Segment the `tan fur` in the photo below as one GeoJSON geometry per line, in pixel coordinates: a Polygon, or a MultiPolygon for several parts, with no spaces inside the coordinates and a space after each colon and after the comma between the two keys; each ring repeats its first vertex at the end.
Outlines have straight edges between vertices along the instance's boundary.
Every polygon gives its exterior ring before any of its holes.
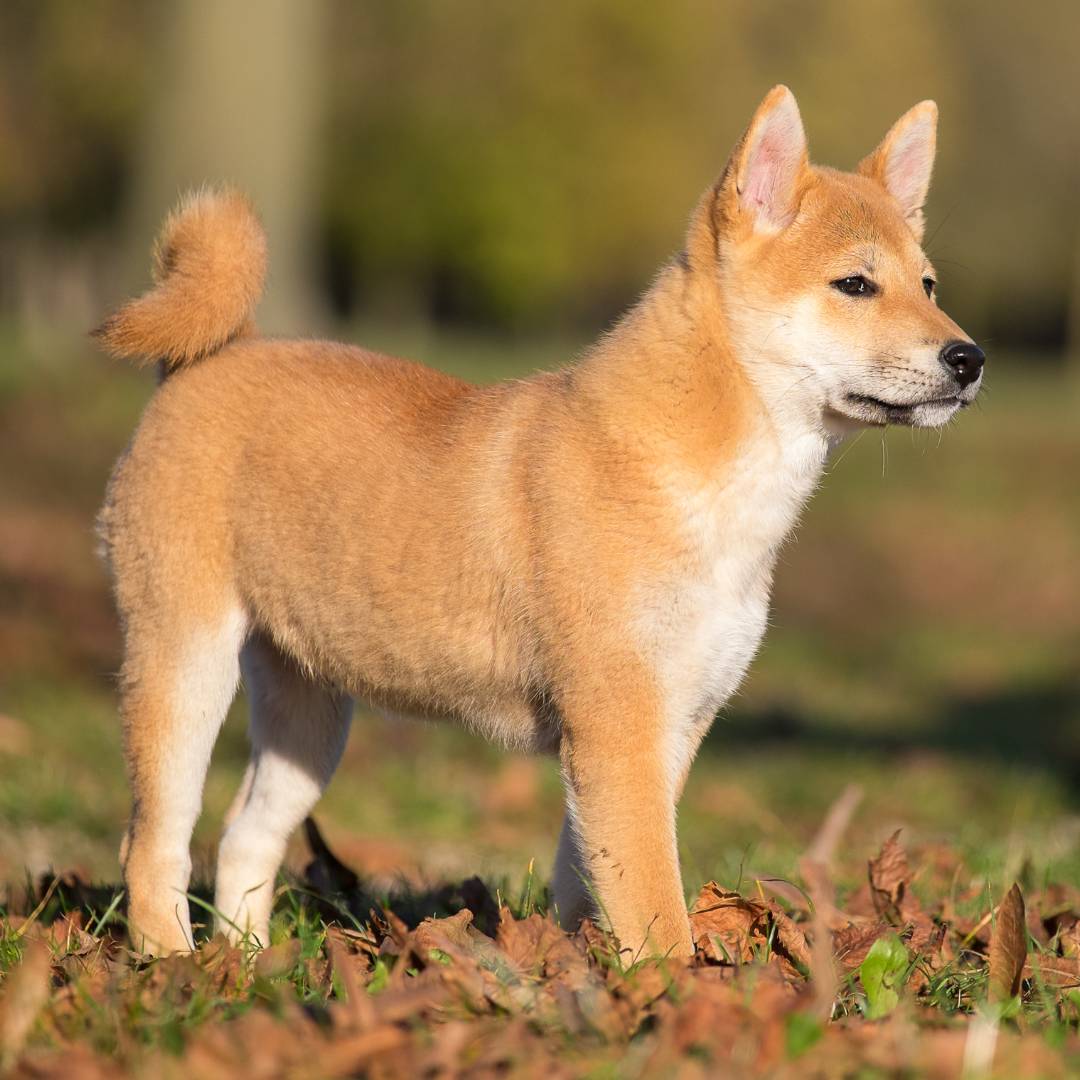
{"type": "Polygon", "coordinates": [[[639,303],[575,366],[512,383],[479,388],[415,364],[337,343],[236,339],[261,282],[265,245],[244,203],[235,195],[201,196],[169,220],[162,284],[106,325],[104,344],[121,355],[163,356],[180,369],[160,387],[112,479],[101,522],[127,642],[121,695],[134,808],[124,859],[135,942],[155,952],[189,948],[186,853],[209,753],[237,676],[239,648],[255,702],[252,763],[222,847],[218,897],[234,936],[246,928],[265,945],[270,892],[288,830],[300,823],[334,768],[347,724],[341,694],[424,716],[451,716],[508,745],[560,753],[569,798],[555,889],[564,922],[584,914],[593,888],[625,949],[690,954],[691,943],[678,866],[674,810],[695,750],[717,708],[735,688],[762,634],[775,555],[818,477],[833,427],[861,422],[834,399],[832,359],[809,381],[802,354],[785,366],[775,343],[806,324],[864,354],[858,376],[902,385],[938,377],[921,361],[884,368],[905,342],[941,342],[963,335],[922,292],[923,255],[897,204],[876,180],[798,164],[792,185],[759,185],[778,224],[763,233],[740,202],[759,128],[781,148],[802,132],[790,93],[780,87],[765,101],[727,171],[694,212],[684,256],[665,267],[639,303]],[[831,276],[851,273],[852,248],[873,259],[886,284],[878,307],[857,309],[827,286],[831,276]],[[778,136],[768,124],[786,109],[778,136]]]}
{"type": "Polygon", "coordinates": [[[105,349],[116,356],[143,362],[164,361],[168,368],[180,367],[212,352],[250,330],[250,318],[263,290],[267,255],[265,235],[247,198],[235,191],[206,189],[189,195],[164,223],[153,252],[156,287],[113,314],[94,332],[105,349]]]}

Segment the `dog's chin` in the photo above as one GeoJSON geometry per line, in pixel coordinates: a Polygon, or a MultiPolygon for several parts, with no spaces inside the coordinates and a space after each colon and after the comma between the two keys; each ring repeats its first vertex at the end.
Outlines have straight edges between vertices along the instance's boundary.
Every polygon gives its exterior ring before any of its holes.
{"type": "Polygon", "coordinates": [[[935,428],[945,425],[958,411],[970,404],[970,399],[955,395],[933,399],[906,403],[889,401],[869,395],[850,393],[844,395],[841,401],[832,406],[832,410],[848,421],[853,421],[860,425],[871,426],[901,425],[910,427],[935,428]]]}

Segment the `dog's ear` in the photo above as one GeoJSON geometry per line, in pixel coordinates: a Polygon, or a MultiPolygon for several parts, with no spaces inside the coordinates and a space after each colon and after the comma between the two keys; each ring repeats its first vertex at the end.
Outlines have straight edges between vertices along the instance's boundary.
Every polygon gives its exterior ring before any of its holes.
{"type": "Polygon", "coordinates": [[[744,136],[732,155],[722,183],[721,199],[727,202],[726,211],[746,215],[757,231],[776,232],[790,224],[797,212],[802,178],[808,166],[807,142],[796,100],[790,90],[782,85],[772,89],[759,106],[744,136]]]}
{"type": "Polygon", "coordinates": [[[936,149],[937,105],[928,99],[913,107],[896,122],[876,149],[859,164],[857,171],[880,182],[899,204],[904,215],[917,237],[921,239],[923,231],[923,208],[929,187],[936,149]]]}
{"type": "Polygon", "coordinates": [[[792,93],[785,85],[773,87],[759,105],[745,133],[733,152],[717,184],[706,193],[691,221],[688,248],[692,264],[715,259],[719,234],[738,230],[740,234],[779,232],[794,220],[802,194],[804,179],[809,174],[807,142],[797,104],[792,93]]]}

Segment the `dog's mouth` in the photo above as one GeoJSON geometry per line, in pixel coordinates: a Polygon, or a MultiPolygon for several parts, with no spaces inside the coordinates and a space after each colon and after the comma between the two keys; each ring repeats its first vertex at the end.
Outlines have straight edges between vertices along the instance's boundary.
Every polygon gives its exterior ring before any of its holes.
{"type": "Polygon", "coordinates": [[[970,399],[955,394],[903,403],[889,401],[869,395],[858,393],[846,393],[845,402],[851,409],[851,413],[856,419],[879,424],[899,424],[910,425],[924,422],[932,426],[970,404],[970,399]]]}

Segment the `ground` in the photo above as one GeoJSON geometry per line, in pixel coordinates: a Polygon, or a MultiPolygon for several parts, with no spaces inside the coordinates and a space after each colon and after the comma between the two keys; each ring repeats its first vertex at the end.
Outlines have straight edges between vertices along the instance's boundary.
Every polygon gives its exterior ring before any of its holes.
{"type": "MultiPolygon", "coordinates": [[[[868,433],[838,454],[779,570],[771,629],[745,688],[720,717],[695,766],[679,816],[686,897],[729,921],[702,931],[694,968],[619,959],[598,932],[567,938],[539,918],[561,813],[558,778],[551,762],[514,757],[450,728],[391,723],[360,711],[344,763],[315,817],[338,862],[297,837],[281,886],[275,950],[255,962],[212,942],[194,959],[144,965],[124,953],[116,852],[127,808],[111,682],[119,641],[93,547],[92,520],[111,461],[128,436],[152,382],[64,341],[0,346],[0,883],[0,1047],[25,1075],[124,1068],[235,1076],[228,1052],[263,1074],[446,1074],[455,1068],[600,1075],[664,1075],[720,1062],[749,1074],[808,1075],[937,1068],[943,1076],[990,1059],[1001,1075],[1017,1075],[1019,1053],[1034,1075],[1065,1075],[1076,1063],[1072,922],[1080,907],[1080,822],[1075,809],[1080,760],[1080,428],[1080,389],[1035,357],[992,359],[985,400],[944,433],[868,433]],[[1022,1002],[987,1001],[992,937],[1014,880],[1026,900],[1022,1002]],[[898,828],[907,861],[901,899],[873,886],[868,867],[898,828]],[[850,785],[862,792],[820,875],[809,858],[831,806],[851,807],[850,785]],[[875,963],[899,986],[897,1005],[871,1020],[875,963]],[[844,934],[882,943],[869,975],[844,934]],[[807,942],[809,960],[792,953],[793,927],[807,942]]],[[[425,341],[370,328],[357,339],[388,344],[465,374],[519,373],[570,355],[564,346],[527,349],[448,339],[425,341]]],[[[194,848],[197,881],[207,881],[218,827],[247,757],[239,701],[216,752],[194,848]]]]}

